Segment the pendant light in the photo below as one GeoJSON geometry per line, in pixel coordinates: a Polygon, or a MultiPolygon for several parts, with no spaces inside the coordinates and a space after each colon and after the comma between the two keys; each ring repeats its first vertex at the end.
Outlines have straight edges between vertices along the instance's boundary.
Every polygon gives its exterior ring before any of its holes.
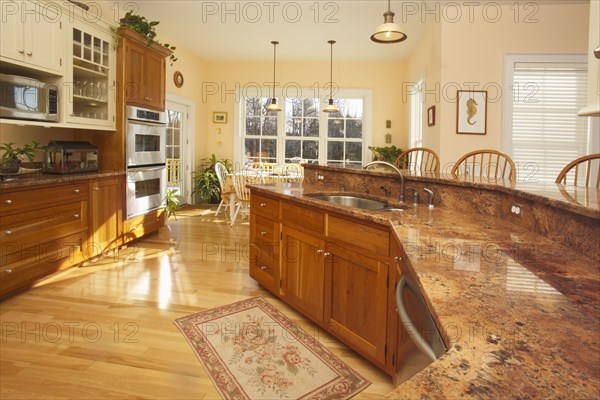
{"type": "Polygon", "coordinates": [[[337,43],[336,42],[335,40],[330,40],[327,42],[331,45],[330,66],[330,97],[328,103],[328,104],[323,110],[323,112],[332,113],[337,113],[338,111],[337,107],[334,105],[332,95],[333,88],[332,79],[332,73],[333,65],[332,67],[333,59],[333,44],[337,43]]]}
{"type": "Polygon", "coordinates": [[[387,44],[394,43],[398,43],[404,41],[407,37],[407,35],[400,31],[399,25],[395,24],[393,20],[395,15],[391,10],[390,5],[390,0],[388,0],[388,11],[383,14],[384,18],[384,23],[380,25],[376,28],[376,32],[370,37],[372,41],[379,43],[387,44]]]}
{"type": "Polygon", "coordinates": [[[277,41],[272,41],[271,43],[273,44],[274,48],[274,52],[273,73],[273,94],[271,100],[271,102],[266,108],[267,111],[278,112],[282,109],[278,106],[276,97],[275,96],[275,79],[276,57],[276,46],[280,43],[277,41]]]}

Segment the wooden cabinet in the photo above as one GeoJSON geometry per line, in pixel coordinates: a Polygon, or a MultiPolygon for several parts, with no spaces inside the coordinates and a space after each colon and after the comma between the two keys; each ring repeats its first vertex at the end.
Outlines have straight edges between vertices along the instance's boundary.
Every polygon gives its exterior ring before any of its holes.
{"type": "Polygon", "coordinates": [[[73,183],[50,188],[19,190],[1,193],[2,215],[0,219],[0,229],[2,266],[0,268],[0,296],[28,287],[40,278],[82,261],[84,257],[82,249],[88,231],[88,203],[89,187],[87,183],[73,183]]]}
{"type": "Polygon", "coordinates": [[[396,336],[398,327],[394,304],[393,283],[396,275],[390,256],[390,234],[386,226],[347,216],[310,207],[292,200],[275,199],[252,191],[251,195],[250,222],[251,248],[250,275],[266,288],[392,376],[395,366],[396,336]],[[279,255],[260,249],[265,245],[264,241],[273,242],[280,238],[279,244],[268,247],[279,255]]]}
{"type": "Polygon", "coordinates": [[[387,353],[387,332],[388,276],[389,265],[384,262],[344,248],[338,245],[329,244],[325,250],[329,255],[326,265],[325,290],[325,324],[339,338],[361,352],[365,356],[381,365],[385,365],[387,353]]]}
{"type": "Polygon", "coordinates": [[[100,255],[109,250],[118,247],[122,241],[122,209],[123,177],[119,176],[93,181],[90,185],[90,224],[89,239],[86,247],[87,255],[92,256],[100,255]]]}
{"type": "Polygon", "coordinates": [[[61,75],[63,68],[62,60],[64,52],[64,42],[62,38],[62,10],[51,7],[45,7],[42,3],[30,1],[20,2],[2,2],[0,17],[2,21],[0,25],[0,54],[1,58],[13,63],[61,75]]]}
{"type": "Polygon", "coordinates": [[[166,212],[163,208],[151,211],[145,214],[130,218],[124,221],[123,226],[123,239],[125,243],[142,237],[147,234],[154,232],[158,230],[165,225],[166,219],[166,212]]]}
{"type": "Polygon", "coordinates": [[[325,244],[324,240],[316,238],[310,234],[283,225],[282,232],[281,285],[281,294],[287,302],[317,322],[323,322],[324,304],[324,290],[325,270],[324,266],[325,254],[325,244]]]}
{"type": "Polygon", "coordinates": [[[165,110],[165,90],[166,58],[170,53],[167,49],[159,45],[148,46],[143,36],[127,28],[122,28],[118,30],[121,37],[120,51],[122,55],[121,59],[124,64],[124,71],[122,84],[125,103],[158,110],[165,110]]]}

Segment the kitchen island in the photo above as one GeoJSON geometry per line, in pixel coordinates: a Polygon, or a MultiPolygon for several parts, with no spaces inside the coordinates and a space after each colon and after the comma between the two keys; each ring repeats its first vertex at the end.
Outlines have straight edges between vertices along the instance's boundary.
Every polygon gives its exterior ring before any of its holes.
{"type": "Polygon", "coordinates": [[[306,165],[304,186],[280,185],[252,187],[252,194],[340,215],[385,227],[401,249],[402,271],[416,282],[449,350],[446,354],[389,394],[387,398],[454,398],[459,397],[488,398],[597,398],[600,388],[600,282],[598,241],[600,224],[597,190],[531,185],[532,190],[526,191],[517,185],[485,182],[460,182],[437,177],[407,177],[406,194],[428,187],[434,191],[434,209],[421,204],[399,212],[366,211],[325,202],[310,196],[316,193],[343,193],[383,200],[398,205],[399,176],[385,173],[306,165]],[[510,211],[516,203],[521,208],[519,216],[510,211]]]}

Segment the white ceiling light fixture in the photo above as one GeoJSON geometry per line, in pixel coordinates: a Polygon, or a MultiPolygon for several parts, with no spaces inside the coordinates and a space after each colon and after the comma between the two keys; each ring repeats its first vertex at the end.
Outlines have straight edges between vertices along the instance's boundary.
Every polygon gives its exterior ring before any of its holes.
{"type": "Polygon", "coordinates": [[[329,40],[328,43],[329,43],[331,47],[330,62],[330,80],[329,84],[330,88],[330,97],[328,103],[328,104],[323,110],[323,112],[330,113],[335,113],[339,112],[339,111],[333,102],[334,102],[332,97],[333,85],[332,81],[333,57],[333,44],[337,43],[336,42],[335,40],[329,40]]]}
{"type": "Polygon", "coordinates": [[[383,14],[384,18],[384,23],[378,26],[374,34],[370,37],[373,42],[387,44],[398,43],[403,41],[407,39],[407,35],[401,32],[399,25],[394,23],[394,18],[395,14],[391,10],[390,4],[390,0],[388,0],[388,10],[383,14]]]}
{"type": "Polygon", "coordinates": [[[267,111],[278,112],[282,109],[278,106],[276,97],[275,96],[275,86],[276,80],[275,82],[276,60],[276,46],[280,43],[277,41],[272,41],[271,43],[273,44],[274,48],[273,72],[273,92],[271,100],[271,102],[266,108],[267,111]]]}

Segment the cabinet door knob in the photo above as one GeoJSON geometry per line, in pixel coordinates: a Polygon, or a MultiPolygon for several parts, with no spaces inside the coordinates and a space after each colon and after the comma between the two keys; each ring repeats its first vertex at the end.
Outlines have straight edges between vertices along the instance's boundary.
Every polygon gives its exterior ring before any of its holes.
{"type": "Polygon", "coordinates": [[[95,191],[99,191],[101,189],[97,187],[94,188],[95,191]]]}
{"type": "Polygon", "coordinates": [[[24,51],[25,50],[21,49],[17,51],[21,54],[25,53],[24,52],[24,51]]]}
{"type": "Polygon", "coordinates": [[[74,193],[78,194],[79,192],[80,194],[80,190],[78,189],[74,189],[74,193]]]}
{"type": "Polygon", "coordinates": [[[402,260],[402,257],[398,256],[396,256],[395,255],[394,260],[398,262],[402,260]]]}
{"type": "Polygon", "coordinates": [[[268,205],[265,203],[260,203],[260,207],[264,208],[265,207],[268,205]]]}
{"type": "Polygon", "coordinates": [[[12,204],[12,200],[8,199],[6,201],[5,199],[5,204],[9,205],[12,204]]]}
{"type": "Polygon", "coordinates": [[[260,266],[260,269],[264,271],[265,269],[266,271],[267,267],[263,265],[264,266],[260,266]]]}
{"type": "Polygon", "coordinates": [[[6,236],[11,236],[13,232],[10,230],[6,230],[5,232],[6,236]]]}
{"type": "Polygon", "coordinates": [[[81,216],[79,214],[75,214],[72,216],[76,219],[77,219],[81,216]]]}
{"type": "Polygon", "coordinates": [[[262,236],[266,236],[267,234],[267,232],[265,231],[261,231],[260,234],[262,236]]]}
{"type": "Polygon", "coordinates": [[[323,254],[324,252],[325,251],[321,249],[317,249],[316,252],[318,254],[323,254]]]}
{"type": "Polygon", "coordinates": [[[325,257],[329,257],[331,254],[328,252],[326,252],[322,255],[325,257]]]}
{"type": "Polygon", "coordinates": [[[13,270],[12,269],[8,269],[4,271],[6,272],[5,273],[9,274],[13,272],[13,270]]]}
{"type": "Polygon", "coordinates": [[[32,56],[32,52],[30,51],[26,53],[28,56],[32,56]]]}

